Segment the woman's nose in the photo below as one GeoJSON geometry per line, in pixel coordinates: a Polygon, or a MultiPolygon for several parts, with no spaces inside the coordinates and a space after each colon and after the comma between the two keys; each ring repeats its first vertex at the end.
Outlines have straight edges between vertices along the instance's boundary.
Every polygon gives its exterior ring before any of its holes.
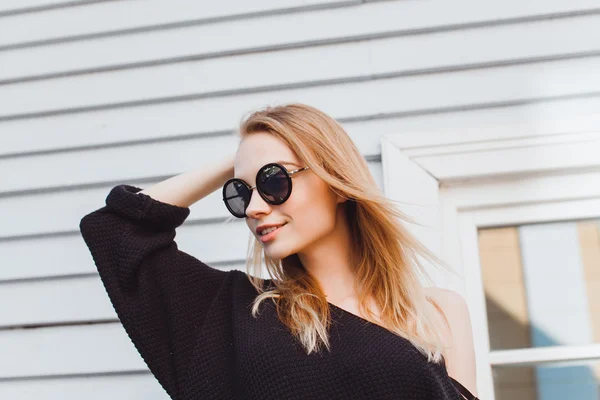
{"type": "Polygon", "coordinates": [[[268,204],[259,194],[255,188],[251,193],[250,202],[246,210],[247,217],[251,218],[255,218],[261,214],[266,214],[270,213],[271,209],[271,205],[268,204]]]}

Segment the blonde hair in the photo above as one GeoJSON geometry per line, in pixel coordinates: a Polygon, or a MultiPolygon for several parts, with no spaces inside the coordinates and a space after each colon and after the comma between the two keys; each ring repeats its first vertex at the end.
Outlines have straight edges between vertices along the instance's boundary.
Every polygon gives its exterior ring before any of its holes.
{"type": "MultiPolygon", "coordinates": [[[[333,118],[314,108],[300,103],[265,108],[251,114],[241,122],[238,133],[241,139],[256,132],[267,132],[283,140],[314,173],[329,185],[334,192],[348,200],[343,204],[355,249],[356,273],[355,291],[358,297],[359,308],[370,322],[377,323],[366,303],[370,297],[381,311],[380,320],[390,331],[408,340],[430,361],[439,362],[442,358],[444,323],[447,323],[439,306],[433,302],[430,306],[418,274],[431,281],[423,266],[419,263],[418,256],[422,256],[433,264],[446,265],[412,236],[397,219],[415,222],[397,208],[393,201],[384,196],[370,172],[366,161],[344,129],[333,118]]],[[[259,294],[254,301],[251,314],[256,317],[261,302],[269,298],[275,302],[278,316],[282,322],[299,341],[307,353],[318,352],[323,345],[330,351],[328,332],[331,322],[328,302],[318,283],[303,267],[296,253],[277,261],[265,255],[261,243],[251,235],[246,267],[248,278],[259,294]],[[266,290],[261,275],[263,257],[275,289],[266,290]]]]}

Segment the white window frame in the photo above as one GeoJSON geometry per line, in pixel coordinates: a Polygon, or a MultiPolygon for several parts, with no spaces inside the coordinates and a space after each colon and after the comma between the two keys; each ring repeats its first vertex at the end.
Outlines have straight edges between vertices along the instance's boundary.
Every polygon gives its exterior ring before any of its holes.
{"type": "Polygon", "coordinates": [[[406,133],[384,136],[382,140],[382,161],[384,189],[387,198],[400,202],[399,209],[419,223],[404,225],[425,245],[451,266],[459,275],[455,275],[427,266],[435,285],[457,291],[468,303],[472,320],[476,354],[479,398],[487,400],[494,400],[492,367],[503,365],[527,365],[548,362],[600,359],[600,344],[581,346],[562,346],[514,350],[490,351],[484,290],[481,274],[477,233],[480,228],[595,218],[600,218],[600,114],[582,116],[576,119],[488,128],[458,132],[406,133]]]}

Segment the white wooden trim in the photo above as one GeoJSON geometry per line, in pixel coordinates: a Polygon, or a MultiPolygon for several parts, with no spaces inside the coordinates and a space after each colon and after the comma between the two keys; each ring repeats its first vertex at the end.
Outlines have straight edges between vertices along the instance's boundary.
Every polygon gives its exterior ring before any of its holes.
{"type": "MultiPolygon", "coordinates": [[[[387,197],[393,199],[402,199],[402,204],[400,208],[406,217],[405,226],[417,239],[424,243],[428,243],[429,249],[439,256],[441,241],[436,239],[440,228],[437,204],[429,204],[427,201],[438,198],[438,182],[401,153],[398,148],[392,145],[386,138],[382,142],[382,157],[389,161],[382,165],[383,170],[384,192],[387,197]]],[[[432,276],[433,280],[439,283],[442,278],[432,276]]],[[[430,274],[434,276],[433,267],[429,265],[430,274]]],[[[446,282],[445,287],[452,287],[451,283],[446,282]]],[[[422,284],[429,284],[423,280],[422,284]]]]}
{"type": "Polygon", "coordinates": [[[424,169],[447,185],[467,179],[497,178],[503,178],[509,175],[515,175],[550,173],[557,171],[564,172],[575,169],[593,169],[600,166],[600,130],[595,131],[568,133],[532,138],[509,139],[497,138],[492,141],[483,141],[476,143],[465,143],[457,145],[450,145],[417,151],[407,151],[407,155],[424,169]]]}
{"type": "MultiPolygon", "coordinates": [[[[472,211],[493,206],[512,207],[529,204],[548,203],[558,200],[578,200],[600,196],[600,185],[589,185],[589,182],[600,182],[600,171],[582,171],[575,175],[569,174],[560,174],[529,177],[523,177],[518,180],[495,180],[490,182],[460,183],[460,190],[448,191],[441,194],[452,201],[461,212],[472,211]]],[[[491,220],[488,224],[494,224],[491,220]]],[[[487,223],[482,220],[481,224],[487,223]]]]}
{"type": "Polygon", "coordinates": [[[490,363],[494,366],[522,366],[569,361],[580,361],[600,359],[600,344],[589,344],[591,345],[573,346],[554,346],[535,348],[496,351],[492,351],[489,357],[490,363]]]}
{"type": "Polygon", "coordinates": [[[485,211],[474,212],[470,213],[475,226],[482,228],[504,224],[514,225],[519,224],[530,224],[543,222],[562,221],[567,221],[594,218],[600,217],[600,198],[596,198],[573,200],[565,200],[559,199],[557,203],[538,203],[508,207],[485,211]]]}
{"type": "MultiPolygon", "coordinates": [[[[481,274],[479,259],[478,234],[477,229],[469,218],[458,215],[455,235],[460,239],[460,247],[452,249],[462,254],[464,263],[463,268],[464,272],[465,298],[469,308],[473,330],[476,358],[478,385],[480,398],[493,400],[493,378],[489,358],[490,346],[485,294],[481,274]]],[[[448,227],[448,232],[452,229],[448,227]]]]}
{"type": "MultiPolygon", "coordinates": [[[[600,114],[593,114],[576,120],[558,119],[543,127],[533,125],[515,125],[449,133],[408,133],[385,136],[382,142],[382,164],[387,195],[394,200],[401,202],[422,197],[422,203],[428,207],[439,202],[439,213],[429,209],[432,215],[441,214],[439,234],[422,235],[425,245],[432,249],[439,249],[443,259],[462,272],[462,285],[456,284],[456,290],[464,296],[469,306],[473,326],[480,398],[494,400],[491,366],[496,364],[545,362],[583,359],[587,350],[592,358],[598,357],[598,345],[544,349],[526,349],[515,352],[490,351],[484,292],[481,271],[477,234],[479,228],[493,226],[600,217],[600,186],[596,185],[600,171],[600,114]],[[436,184],[440,189],[436,191],[426,189],[436,184]]],[[[447,287],[448,279],[441,279],[438,285],[447,287]]]]}

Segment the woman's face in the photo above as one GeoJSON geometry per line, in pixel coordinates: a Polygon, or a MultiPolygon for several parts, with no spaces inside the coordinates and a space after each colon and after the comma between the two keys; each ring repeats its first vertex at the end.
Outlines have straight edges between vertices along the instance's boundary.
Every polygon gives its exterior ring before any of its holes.
{"type": "MultiPolygon", "coordinates": [[[[261,224],[285,224],[266,242],[261,242],[267,255],[275,260],[279,260],[296,253],[307,251],[320,240],[333,231],[336,225],[338,205],[343,200],[330,189],[328,185],[308,169],[292,175],[292,192],[287,201],[279,205],[268,204],[258,193],[257,189],[253,189],[246,213],[246,222],[253,235],[260,241],[260,235],[256,230],[261,224]]],[[[286,143],[274,135],[264,132],[257,132],[247,136],[241,142],[234,161],[234,176],[243,180],[252,187],[256,186],[255,178],[258,170],[267,163],[277,162],[290,171],[305,167],[296,155],[286,143]]]]}

